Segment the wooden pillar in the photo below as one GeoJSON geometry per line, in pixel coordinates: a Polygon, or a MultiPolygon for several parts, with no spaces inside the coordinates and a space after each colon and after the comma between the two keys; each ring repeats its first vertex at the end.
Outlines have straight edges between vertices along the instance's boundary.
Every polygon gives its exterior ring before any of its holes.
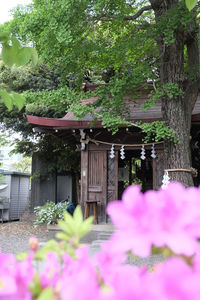
{"type": "Polygon", "coordinates": [[[84,207],[84,203],[88,200],[88,145],[86,145],[86,149],[83,151],[81,151],[81,195],[80,204],[82,207],[82,208],[84,207]]]}

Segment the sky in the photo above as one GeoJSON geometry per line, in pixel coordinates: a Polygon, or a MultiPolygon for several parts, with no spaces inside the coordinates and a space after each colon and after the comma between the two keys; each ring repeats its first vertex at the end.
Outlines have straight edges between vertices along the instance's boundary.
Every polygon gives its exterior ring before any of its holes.
{"type": "Polygon", "coordinates": [[[33,1],[29,0],[0,0],[0,24],[4,23],[5,22],[10,20],[11,18],[11,13],[10,15],[9,10],[15,7],[19,4],[25,5],[30,3],[33,1]]]}

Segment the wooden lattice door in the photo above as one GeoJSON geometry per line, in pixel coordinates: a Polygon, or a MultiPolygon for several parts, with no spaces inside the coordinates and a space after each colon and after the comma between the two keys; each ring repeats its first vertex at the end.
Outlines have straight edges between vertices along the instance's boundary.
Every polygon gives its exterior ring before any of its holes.
{"type": "Polygon", "coordinates": [[[106,215],[107,193],[107,152],[102,150],[103,151],[89,151],[88,154],[88,200],[98,200],[98,216],[99,222],[106,222],[106,215]]]}

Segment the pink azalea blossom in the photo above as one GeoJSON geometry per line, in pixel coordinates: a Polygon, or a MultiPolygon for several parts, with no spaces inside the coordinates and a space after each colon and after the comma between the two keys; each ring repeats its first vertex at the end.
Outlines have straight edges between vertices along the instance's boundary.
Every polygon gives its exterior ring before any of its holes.
{"type": "Polygon", "coordinates": [[[9,254],[4,254],[0,253],[0,299],[5,300],[31,300],[32,296],[30,291],[28,287],[32,280],[34,271],[33,272],[32,259],[31,254],[28,258],[21,262],[17,262],[13,255],[9,254]]]}
{"type": "Polygon", "coordinates": [[[61,300],[71,300],[75,299],[82,300],[99,300],[100,288],[98,274],[96,269],[91,259],[88,254],[88,247],[84,246],[77,250],[76,254],[78,259],[72,260],[68,258],[70,257],[65,257],[66,263],[65,269],[64,269],[63,273],[60,278],[61,292],[61,300]]]}
{"type": "Polygon", "coordinates": [[[10,254],[6,254],[0,253],[0,299],[3,299],[16,293],[17,287],[15,279],[15,272],[14,267],[16,262],[14,257],[10,254]]]}
{"type": "Polygon", "coordinates": [[[32,263],[33,257],[32,252],[24,261],[18,262],[16,263],[15,268],[15,277],[17,288],[16,292],[13,299],[18,300],[30,300],[32,299],[32,295],[29,289],[29,286],[33,279],[34,274],[33,261],[32,263]]]}
{"type": "Polygon", "coordinates": [[[171,183],[166,190],[153,191],[149,191],[144,194],[141,193],[138,186],[131,186],[126,189],[124,193],[121,201],[111,202],[108,206],[107,211],[115,225],[118,229],[111,239],[114,249],[119,252],[125,252],[131,249],[136,255],[143,256],[150,256],[152,244],[158,247],[168,246],[174,252],[180,254],[184,254],[189,256],[195,253],[197,245],[197,239],[200,235],[200,188],[191,188],[185,189],[180,183],[171,183]]]}
{"type": "Polygon", "coordinates": [[[125,253],[118,253],[118,255],[116,255],[116,253],[112,246],[112,243],[109,241],[107,241],[101,244],[101,251],[96,254],[95,256],[95,260],[98,267],[100,271],[101,275],[104,280],[107,280],[114,272],[118,272],[119,267],[123,264],[124,264],[127,258],[125,253]]]}
{"type": "Polygon", "coordinates": [[[169,300],[199,300],[200,296],[200,272],[194,268],[186,264],[182,259],[178,258],[170,258],[165,264],[161,264],[157,266],[156,270],[151,275],[151,281],[155,288],[157,293],[156,299],[169,300]]]}
{"type": "Polygon", "coordinates": [[[53,252],[49,252],[45,261],[45,264],[43,272],[40,275],[40,279],[42,287],[45,288],[49,286],[54,287],[56,286],[60,273],[61,269],[61,265],[58,259],[58,258],[57,254],[53,252]]]}

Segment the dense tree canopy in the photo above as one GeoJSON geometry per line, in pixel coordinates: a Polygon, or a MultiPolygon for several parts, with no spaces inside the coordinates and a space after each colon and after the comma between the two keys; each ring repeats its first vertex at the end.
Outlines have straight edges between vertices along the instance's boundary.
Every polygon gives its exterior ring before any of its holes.
{"type": "MultiPolygon", "coordinates": [[[[185,1],[192,10],[187,9],[184,1],[172,0],[142,0],[138,1],[132,0],[94,0],[34,0],[32,4],[24,8],[18,8],[14,14],[14,18],[9,27],[13,33],[17,33],[22,42],[31,42],[35,45],[40,56],[43,60],[52,66],[57,66],[64,77],[71,75],[76,79],[76,87],[80,86],[82,81],[87,77],[91,82],[98,74],[107,84],[97,91],[99,98],[93,105],[85,106],[82,112],[80,104],[73,106],[80,116],[89,111],[94,111],[97,106],[101,108],[98,112],[97,118],[102,118],[106,127],[123,122],[120,116],[124,109],[123,100],[124,96],[132,94],[134,90],[148,89],[152,86],[151,99],[146,105],[152,105],[157,101],[161,101],[163,118],[179,140],[177,144],[168,141],[165,146],[167,151],[166,156],[167,168],[191,168],[189,144],[191,121],[191,113],[197,97],[199,82],[199,63],[197,18],[199,10],[199,1],[189,0],[185,1]]],[[[174,173],[172,176],[174,180],[182,181],[185,185],[192,185],[192,179],[190,173],[174,173]]]]}
{"type": "Polygon", "coordinates": [[[27,121],[26,114],[32,114],[40,116],[56,118],[62,117],[65,113],[68,105],[68,94],[73,92],[66,86],[64,87],[60,87],[60,76],[56,69],[53,69],[43,64],[39,64],[36,66],[28,65],[18,68],[14,67],[10,68],[1,63],[0,70],[0,88],[4,88],[8,91],[14,91],[18,93],[23,93],[25,101],[25,106],[20,110],[15,106],[9,111],[5,105],[4,102],[0,103],[0,116],[1,130],[12,133],[19,133],[21,137],[17,136],[13,143],[15,147],[12,152],[25,154],[31,157],[34,152],[39,156],[41,160],[45,160],[49,161],[49,169],[45,170],[45,174],[37,174],[37,176],[46,176],[57,171],[72,171],[78,174],[79,170],[79,154],[74,152],[75,144],[67,147],[59,140],[54,137],[35,132],[33,132],[32,127],[27,121]]]}

